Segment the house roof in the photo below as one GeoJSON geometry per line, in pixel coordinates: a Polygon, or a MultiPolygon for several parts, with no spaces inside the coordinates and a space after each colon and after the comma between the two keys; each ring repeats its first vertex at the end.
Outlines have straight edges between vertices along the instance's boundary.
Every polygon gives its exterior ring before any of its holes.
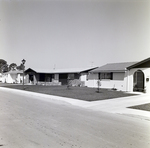
{"type": "Polygon", "coordinates": [[[94,69],[98,67],[91,67],[89,68],[77,68],[63,69],[34,69],[28,68],[25,72],[29,71],[29,70],[33,71],[37,73],[47,73],[51,74],[62,73],[79,73],[89,71],[94,69]]]}
{"type": "Polygon", "coordinates": [[[150,67],[150,57],[146,59],[139,62],[137,62],[134,64],[127,67],[127,69],[133,69],[131,68],[141,67],[139,66],[144,67],[150,67]],[[146,65],[146,63],[147,63],[147,64],[146,65]]]}
{"type": "Polygon", "coordinates": [[[138,62],[125,62],[123,63],[109,63],[100,67],[90,71],[90,72],[94,73],[105,72],[124,72],[126,69],[128,67],[138,62]]]}
{"type": "Polygon", "coordinates": [[[19,70],[10,70],[10,71],[3,73],[6,74],[19,74],[23,73],[23,70],[17,71],[19,70]]]}

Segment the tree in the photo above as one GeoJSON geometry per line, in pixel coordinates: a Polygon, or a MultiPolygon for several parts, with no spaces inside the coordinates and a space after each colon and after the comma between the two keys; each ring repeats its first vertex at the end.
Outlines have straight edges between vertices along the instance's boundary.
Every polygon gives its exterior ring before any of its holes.
{"type": "Polygon", "coordinates": [[[6,61],[2,59],[0,59],[0,73],[5,72],[9,71],[8,70],[8,65],[6,61]]]}
{"type": "Polygon", "coordinates": [[[25,66],[21,63],[20,66],[17,66],[18,71],[19,70],[23,70],[25,66]]]}
{"type": "Polygon", "coordinates": [[[17,64],[15,63],[13,63],[9,65],[9,71],[12,70],[16,70],[17,66],[17,64]]]}
{"type": "Polygon", "coordinates": [[[100,93],[100,89],[101,83],[100,78],[97,82],[97,93],[100,93]]]}
{"type": "Polygon", "coordinates": [[[67,89],[71,89],[70,88],[72,84],[71,83],[71,79],[68,75],[67,82],[67,89]]]}
{"type": "Polygon", "coordinates": [[[8,64],[6,64],[2,66],[2,72],[5,73],[3,72],[8,72],[9,71],[8,64]]]}

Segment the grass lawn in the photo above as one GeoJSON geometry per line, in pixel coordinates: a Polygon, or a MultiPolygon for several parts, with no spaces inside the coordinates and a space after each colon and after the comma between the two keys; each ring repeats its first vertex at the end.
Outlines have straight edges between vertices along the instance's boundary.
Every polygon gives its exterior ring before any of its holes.
{"type": "Polygon", "coordinates": [[[146,104],[144,104],[136,106],[129,107],[127,108],[137,109],[141,110],[150,111],[150,103],[146,104]]]}
{"type": "Polygon", "coordinates": [[[3,85],[1,84],[0,86],[16,89],[18,89],[28,91],[36,92],[46,94],[59,96],[71,98],[82,100],[89,101],[93,101],[109,99],[116,98],[120,97],[133,96],[133,94],[126,93],[121,91],[116,91],[105,89],[100,89],[100,93],[97,93],[97,89],[96,88],[80,87],[72,87],[69,89],[67,89],[67,86],[50,86],[32,85],[25,85],[24,87],[21,85],[3,85]]]}

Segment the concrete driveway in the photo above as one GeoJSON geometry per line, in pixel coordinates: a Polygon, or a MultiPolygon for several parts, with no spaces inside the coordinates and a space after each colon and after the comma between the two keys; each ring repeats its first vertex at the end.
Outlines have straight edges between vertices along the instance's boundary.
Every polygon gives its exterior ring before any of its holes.
{"type": "Polygon", "coordinates": [[[101,111],[111,113],[115,113],[124,115],[133,116],[138,118],[150,120],[150,112],[148,111],[144,111],[135,109],[131,109],[127,107],[134,106],[149,103],[150,103],[150,94],[140,94],[135,96],[131,96],[127,97],[117,98],[105,100],[95,101],[91,102],[74,99],[70,98],[55,96],[43,94],[31,92],[19,90],[0,87],[3,91],[10,91],[15,93],[18,92],[23,95],[31,95],[32,97],[39,98],[39,99],[42,97],[45,101],[58,100],[63,102],[68,103],[72,105],[81,107],[97,111],[101,111]],[[36,97],[39,96],[41,96],[40,97],[36,97]]]}
{"type": "Polygon", "coordinates": [[[107,112],[112,113],[116,113],[125,115],[132,116],[145,119],[150,119],[150,112],[148,111],[139,110],[135,109],[128,108],[128,107],[150,103],[150,94],[143,94],[139,95],[127,97],[119,98],[110,99],[101,101],[90,102],[92,103],[88,105],[86,105],[86,107],[91,109],[94,110],[107,112]]]}

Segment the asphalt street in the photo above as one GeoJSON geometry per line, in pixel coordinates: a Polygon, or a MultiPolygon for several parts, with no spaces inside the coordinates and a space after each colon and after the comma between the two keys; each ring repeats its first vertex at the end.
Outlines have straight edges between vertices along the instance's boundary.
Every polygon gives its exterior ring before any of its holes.
{"type": "Polygon", "coordinates": [[[6,91],[0,89],[0,146],[7,148],[73,148],[150,148],[150,121],[112,113],[108,113],[100,111],[91,110],[90,108],[84,108],[79,106],[75,106],[63,101],[45,98],[41,96],[26,94],[16,92],[6,91]]]}

